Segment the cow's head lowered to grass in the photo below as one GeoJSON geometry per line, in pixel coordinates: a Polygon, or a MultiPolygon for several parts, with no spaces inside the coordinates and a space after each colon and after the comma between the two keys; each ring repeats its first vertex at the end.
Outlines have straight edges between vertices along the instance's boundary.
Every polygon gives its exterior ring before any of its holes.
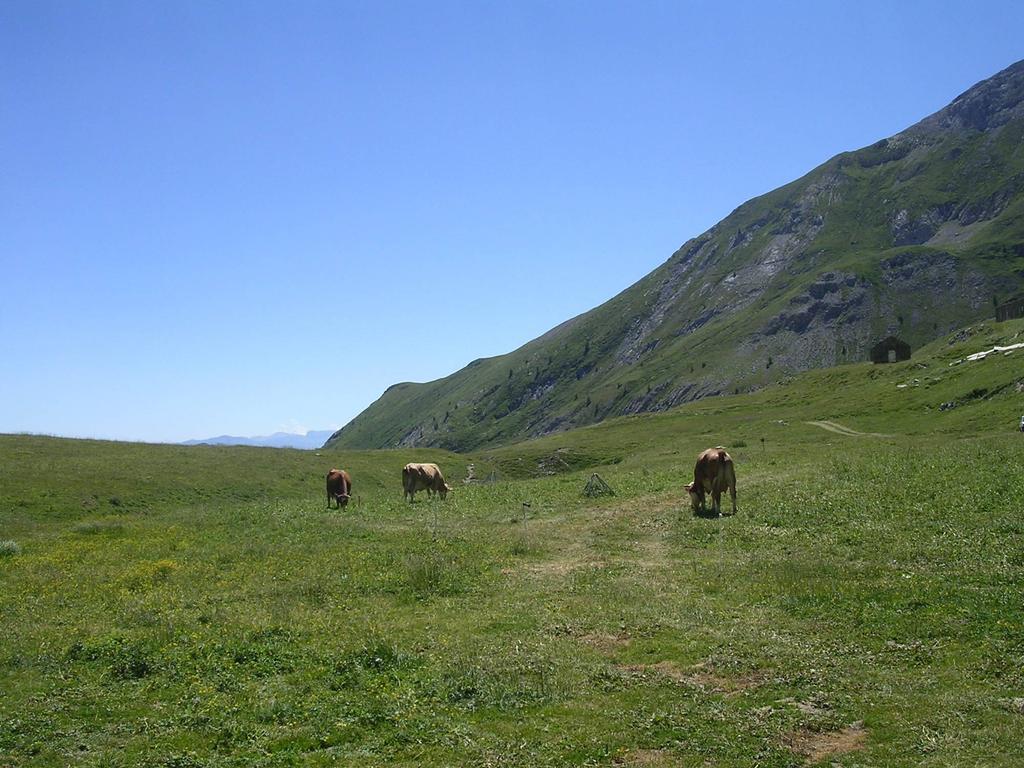
{"type": "Polygon", "coordinates": [[[696,513],[702,510],[704,506],[704,495],[701,489],[695,486],[695,483],[691,482],[685,486],[690,499],[691,506],[694,513],[696,513]]]}
{"type": "Polygon", "coordinates": [[[335,499],[339,507],[345,507],[351,499],[350,494],[346,493],[335,493],[335,499]]]}

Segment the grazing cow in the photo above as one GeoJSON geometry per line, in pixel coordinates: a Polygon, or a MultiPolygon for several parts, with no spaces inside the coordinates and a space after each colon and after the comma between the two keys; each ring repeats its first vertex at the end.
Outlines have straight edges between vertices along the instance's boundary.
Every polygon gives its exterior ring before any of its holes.
{"type": "Polygon", "coordinates": [[[327,500],[328,508],[331,508],[331,502],[333,498],[339,509],[347,505],[351,497],[352,485],[350,476],[346,470],[331,469],[328,473],[326,478],[327,500]]]}
{"type": "Polygon", "coordinates": [[[452,490],[451,486],[446,483],[438,466],[433,463],[408,463],[403,469],[403,481],[404,495],[408,497],[409,501],[413,501],[415,492],[426,489],[428,493],[428,497],[437,492],[444,500],[448,491],[452,490]]]}
{"type": "Polygon", "coordinates": [[[694,468],[694,481],[686,486],[694,513],[698,514],[705,510],[705,493],[710,492],[712,497],[713,511],[715,515],[721,515],[720,500],[722,492],[728,488],[732,504],[732,514],[736,514],[736,480],[733,460],[723,447],[709,448],[701,453],[694,468]]]}

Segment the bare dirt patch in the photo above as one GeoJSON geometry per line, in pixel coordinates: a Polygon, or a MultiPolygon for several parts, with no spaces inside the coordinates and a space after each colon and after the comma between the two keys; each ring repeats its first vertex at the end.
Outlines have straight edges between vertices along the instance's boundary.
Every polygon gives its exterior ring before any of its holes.
{"type": "Polygon", "coordinates": [[[809,716],[816,717],[826,714],[830,707],[825,703],[813,700],[807,701],[800,701],[792,697],[789,697],[776,701],[777,704],[785,704],[794,707],[804,714],[809,716]]]}
{"type": "Polygon", "coordinates": [[[668,547],[663,539],[649,539],[638,542],[638,555],[635,561],[638,565],[649,568],[669,568],[672,564],[668,547]]]}
{"type": "Polygon", "coordinates": [[[656,749],[635,749],[615,759],[614,764],[618,766],[626,766],[639,768],[649,766],[673,766],[681,764],[666,750],[656,749]]]}
{"type": "Polygon", "coordinates": [[[1024,715],[1024,697],[1017,697],[1019,698],[1005,699],[1001,702],[1005,708],[1014,713],[1024,715]]]}
{"type": "Polygon", "coordinates": [[[590,633],[581,636],[580,641],[596,650],[602,654],[611,655],[620,649],[628,646],[632,641],[631,637],[627,634],[623,633],[616,634],[600,633],[590,633]]]}
{"type": "Polygon", "coordinates": [[[607,567],[606,562],[595,560],[582,560],[563,559],[536,563],[525,563],[518,567],[507,567],[502,569],[503,574],[508,575],[520,572],[540,576],[566,576],[577,570],[586,569],[599,569],[607,567]]]}
{"type": "Polygon", "coordinates": [[[868,733],[862,722],[858,721],[838,731],[818,732],[803,728],[790,734],[783,740],[789,749],[805,758],[805,765],[812,765],[827,758],[863,749],[866,745],[868,733]]]}
{"type": "Polygon", "coordinates": [[[579,561],[553,561],[542,563],[530,564],[524,567],[527,572],[544,575],[567,575],[577,570],[588,569],[598,569],[605,568],[607,564],[602,561],[592,560],[581,560],[579,561]]]}
{"type": "Polygon", "coordinates": [[[822,420],[824,421],[808,421],[807,424],[813,425],[837,434],[852,437],[872,437],[883,438],[892,437],[892,435],[877,433],[870,433],[857,431],[835,422],[822,420]]]}
{"type": "Polygon", "coordinates": [[[672,661],[662,661],[651,665],[625,665],[618,667],[621,671],[633,674],[642,674],[655,673],[680,683],[708,692],[733,696],[760,685],[768,678],[764,672],[753,672],[734,677],[728,677],[711,670],[705,661],[684,669],[672,661]]]}

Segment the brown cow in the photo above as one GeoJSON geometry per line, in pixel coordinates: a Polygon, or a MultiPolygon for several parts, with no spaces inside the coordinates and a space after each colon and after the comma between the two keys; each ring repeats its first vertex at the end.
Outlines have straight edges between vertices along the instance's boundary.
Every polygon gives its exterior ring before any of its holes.
{"type": "Polygon", "coordinates": [[[729,489],[732,505],[732,514],[736,514],[736,482],[734,464],[732,459],[722,446],[705,450],[700,454],[694,469],[694,481],[686,486],[694,513],[698,514],[705,510],[705,493],[710,492],[712,497],[714,515],[721,515],[720,498],[723,491],[729,489]]]}
{"type": "Polygon", "coordinates": [[[403,476],[404,497],[408,497],[409,501],[413,502],[415,492],[426,489],[429,497],[436,492],[445,500],[448,491],[452,490],[451,486],[446,483],[438,466],[433,463],[410,463],[405,465],[402,472],[403,476]]]}
{"type": "Polygon", "coordinates": [[[327,500],[328,508],[331,508],[331,502],[333,498],[339,509],[347,505],[351,497],[352,485],[350,476],[345,470],[331,469],[328,473],[326,478],[327,500]]]}

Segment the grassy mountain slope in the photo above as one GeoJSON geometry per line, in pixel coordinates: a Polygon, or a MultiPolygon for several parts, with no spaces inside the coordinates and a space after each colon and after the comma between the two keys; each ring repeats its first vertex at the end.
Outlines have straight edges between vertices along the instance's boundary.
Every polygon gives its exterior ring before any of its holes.
{"type": "Polygon", "coordinates": [[[864,359],[874,341],[896,333],[916,347],[947,332],[991,314],[993,299],[1018,293],[1024,285],[1024,61],[967,90],[948,107],[895,136],[858,151],[840,154],[796,181],[744,204],[710,230],[684,244],[665,264],[606,303],[506,355],[475,361],[457,373],[433,382],[397,384],[327,442],[337,447],[439,446],[462,451],[547,434],[625,414],[662,410],[705,396],[754,390],[797,371],[864,359]]]}

